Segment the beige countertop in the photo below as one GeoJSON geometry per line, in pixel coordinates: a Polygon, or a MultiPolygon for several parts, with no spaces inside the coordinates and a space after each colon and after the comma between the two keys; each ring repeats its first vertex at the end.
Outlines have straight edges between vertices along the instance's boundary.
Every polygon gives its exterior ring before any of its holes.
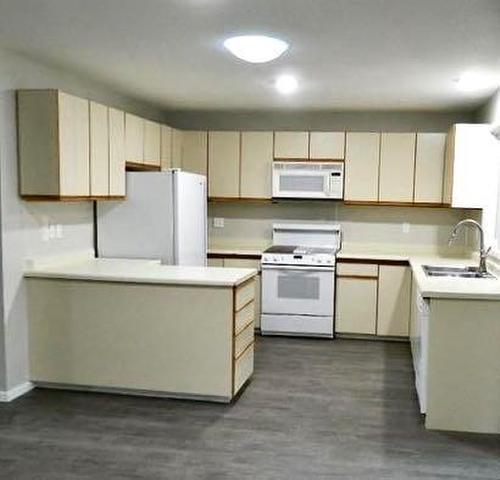
{"type": "Polygon", "coordinates": [[[56,259],[52,261],[45,259],[28,261],[25,270],[25,277],[32,278],[48,278],[93,281],[151,284],[230,287],[239,285],[257,274],[256,269],[239,268],[197,267],[162,265],[159,261],[149,260],[109,259],[97,259],[75,254],[75,258],[56,259]]]}

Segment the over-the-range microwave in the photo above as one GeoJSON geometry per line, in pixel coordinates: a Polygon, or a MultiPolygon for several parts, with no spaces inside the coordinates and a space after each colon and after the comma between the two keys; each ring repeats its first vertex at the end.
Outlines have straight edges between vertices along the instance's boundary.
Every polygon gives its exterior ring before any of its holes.
{"type": "Polygon", "coordinates": [[[274,198],[300,198],[323,199],[343,199],[344,175],[344,162],[320,162],[306,161],[302,162],[292,161],[273,161],[273,168],[272,185],[274,198]]]}

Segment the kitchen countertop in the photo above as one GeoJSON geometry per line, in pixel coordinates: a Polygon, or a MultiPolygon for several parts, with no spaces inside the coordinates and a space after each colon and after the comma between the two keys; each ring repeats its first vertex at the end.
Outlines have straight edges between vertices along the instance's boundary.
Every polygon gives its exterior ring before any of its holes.
{"type": "Polygon", "coordinates": [[[240,268],[198,267],[162,265],[159,261],[151,260],[109,259],[99,259],[76,255],[73,259],[67,257],[64,261],[56,259],[52,262],[44,259],[40,261],[34,260],[28,261],[25,270],[25,277],[32,278],[48,278],[93,281],[150,284],[179,285],[230,287],[239,285],[257,274],[256,269],[240,268]]]}

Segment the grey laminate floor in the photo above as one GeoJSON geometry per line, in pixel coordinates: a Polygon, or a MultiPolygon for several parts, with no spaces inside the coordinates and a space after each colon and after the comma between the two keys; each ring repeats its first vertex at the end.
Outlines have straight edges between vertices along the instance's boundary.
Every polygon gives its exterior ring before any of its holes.
{"type": "Polygon", "coordinates": [[[341,340],[335,341],[259,338],[254,380],[235,404],[229,406],[190,402],[41,390],[37,390],[11,404],[0,404],[0,479],[7,479],[304,479],[500,479],[500,436],[488,436],[429,432],[424,430],[418,411],[412,377],[409,348],[406,344],[382,343],[341,340]]]}

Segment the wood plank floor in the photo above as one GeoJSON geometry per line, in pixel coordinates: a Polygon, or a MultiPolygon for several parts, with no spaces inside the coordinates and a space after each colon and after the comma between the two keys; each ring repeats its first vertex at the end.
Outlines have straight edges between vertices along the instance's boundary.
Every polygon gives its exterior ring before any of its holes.
{"type": "Polygon", "coordinates": [[[0,478],[16,480],[33,479],[214,479],[465,479],[500,480],[500,436],[431,432],[425,430],[419,413],[413,383],[409,348],[407,344],[344,340],[330,341],[275,338],[260,338],[256,354],[256,369],[253,381],[233,406],[110,395],[37,390],[10,404],[0,404],[0,478]]]}

